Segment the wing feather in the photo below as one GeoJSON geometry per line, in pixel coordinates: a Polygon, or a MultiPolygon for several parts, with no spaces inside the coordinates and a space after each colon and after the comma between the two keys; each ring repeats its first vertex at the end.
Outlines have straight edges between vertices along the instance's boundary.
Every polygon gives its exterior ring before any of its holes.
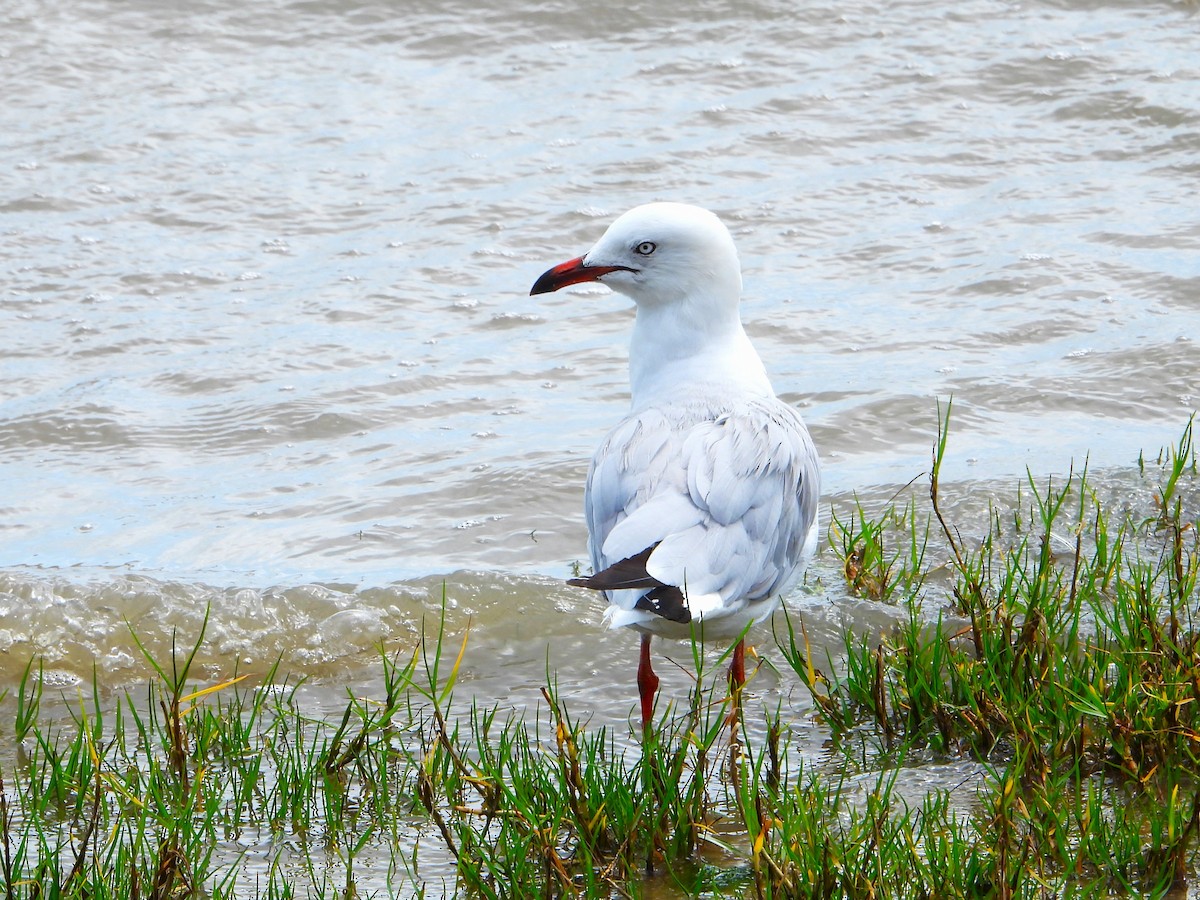
{"type": "MultiPolygon", "coordinates": [[[[691,602],[694,617],[717,616],[785,591],[802,572],[816,520],[820,476],[817,456],[801,417],[790,407],[775,398],[744,398],[725,404],[700,398],[637,410],[611,430],[594,457],[588,479],[586,502],[593,567],[598,572],[652,548],[646,559],[646,571],[656,582],[680,588],[691,602]]],[[[653,608],[638,591],[608,591],[609,600],[624,610],[653,608]]],[[[630,621],[623,614],[613,621],[630,621]]]]}

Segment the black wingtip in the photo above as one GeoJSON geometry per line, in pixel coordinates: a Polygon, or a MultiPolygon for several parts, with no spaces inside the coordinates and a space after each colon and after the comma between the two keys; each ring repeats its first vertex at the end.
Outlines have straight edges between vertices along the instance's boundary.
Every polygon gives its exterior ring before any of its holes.
{"type": "Polygon", "coordinates": [[[619,561],[590,576],[567,579],[568,585],[602,591],[650,589],[635,602],[635,608],[653,613],[665,619],[683,624],[689,623],[692,618],[685,595],[679,587],[662,583],[648,574],[646,567],[649,557],[658,545],[656,544],[635,555],[619,561]]]}
{"type": "Polygon", "coordinates": [[[617,590],[647,588],[652,588],[663,584],[648,574],[646,567],[649,557],[657,545],[657,543],[633,556],[621,560],[589,576],[569,579],[567,583],[571,585],[596,590],[617,590]]]}
{"type": "Polygon", "coordinates": [[[665,619],[682,624],[689,624],[692,618],[686,598],[679,587],[668,585],[663,585],[653,589],[638,599],[634,608],[654,613],[665,619]]]}

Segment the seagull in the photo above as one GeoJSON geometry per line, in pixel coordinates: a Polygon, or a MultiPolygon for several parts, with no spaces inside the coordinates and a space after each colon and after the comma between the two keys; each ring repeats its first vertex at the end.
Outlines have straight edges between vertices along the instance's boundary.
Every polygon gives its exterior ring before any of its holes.
{"type": "Polygon", "coordinates": [[[615,220],[588,253],[550,268],[533,283],[531,296],[596,281],[632,299],[637,308],[630,349],[631,410],[606,436],[592,458],[586,484],[585,507],[593,574],[567,583],[603,592],[610,604],[604,617],[611,628],[629,627],[642,634],[637,680],[644,733],[648,733],[659,682],[649,659],[651,637],[736,639],[729,675],[735,704],[745,678],[743,637],[749,625],[766,619],[801,576],[818,543],[819,458],[805,424],[794,408],[776,397],[763,364],[743,328],[739,311],[742,284],[739,258],[730,233],[717,216],[704,208],[678,203],[658,202],[636,207],[615,220]]]}

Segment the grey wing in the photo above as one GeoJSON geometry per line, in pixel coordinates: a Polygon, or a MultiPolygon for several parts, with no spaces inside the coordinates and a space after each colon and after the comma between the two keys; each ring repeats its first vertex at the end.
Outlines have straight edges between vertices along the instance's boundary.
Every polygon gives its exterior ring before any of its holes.
{"type": "Polygon", "coordinates": [[[690,422],[675,421],[664,411],[647,410],[617,426],[596,454],[590,475],[587,500],[593,564],[598,570],[654,546],[645,568],[656,581],[685,588],[692,615],[699,618],[785,591],[800,573],[814,545],[819,493],[819,461],[800,415],[779,400],[753,400],[719,415],[690,422]]]}
{"type": "MultiPolygon", "coordinates": [[[[598,572],[625,557],[609,558],[602,551],[606,540],[616,525],[624,520],[656,492],[663,493],[673,460],[678,458],[681,445],[679,436],[659,410],[651,408],[630,416],[617,425],[606,437],[594,455],[589,470],[585,495],[585,507],[589,536],[589,549],[594,570],[598,572]]],[[[635,553],[651,545],[646,544],[636,549],[635,553]]]]}

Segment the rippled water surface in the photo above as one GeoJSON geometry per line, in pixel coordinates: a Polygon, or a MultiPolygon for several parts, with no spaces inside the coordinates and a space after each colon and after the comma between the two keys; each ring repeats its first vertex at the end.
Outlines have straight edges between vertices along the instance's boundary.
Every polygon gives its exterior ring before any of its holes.
{"type": "MultiPolygon", "coordinates": [[[[949,477],[977,493],[1008,492],[1025,470],[1063,472],[1073,458],[1113,477],[1175,437],[1196,405],[1200,300],[1200,18],[1190,2],[928,0],[850,7],[772,2],[620,5],[426,0],[395,6],[341,2],[12,3],[0,45],[0,264],[4,279],[0,321],[0,686],[9,686],[35,653],[67,683],[98,666],[121,677],[143,673],[126,620],[158,646],[211,611],[209,666],[274,659],[333,684],[357,676],[378,640],[407,641],[445,589],[457,614],[470,617],[481,652],[472,664],[482,691],[535,689],[550,656],[574,697],[621,721],[633,699],[607,682],[634,654],[633,638],[599,631],[599,605],[560,583],[585,552],[581,488],[591,448],[625,408],[629,303],[597,286],[530,298],[527,288],[547,266],[583,252],[617,213],[652,198],[689,201],[715,209],[733,229],[745,270],[744,317],[780,392],[803,411],[825,460],[826,505],[887,495],[927,469],[937,398],[955,397],[949,477]]],[[[798,602],[832,641],[843,622],[870,629],[881,614],[841,596],[832,562],[798,602]]]]}

